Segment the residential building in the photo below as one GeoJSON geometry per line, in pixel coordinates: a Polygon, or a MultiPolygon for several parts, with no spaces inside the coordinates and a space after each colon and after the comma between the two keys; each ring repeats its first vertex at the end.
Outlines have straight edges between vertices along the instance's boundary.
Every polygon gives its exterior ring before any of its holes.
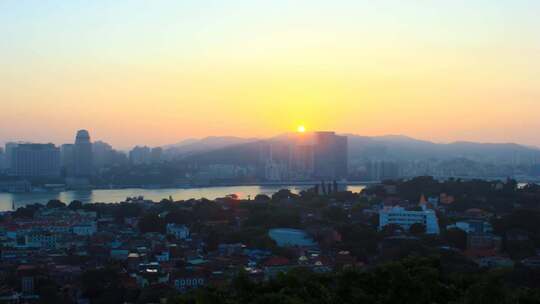
{"type": "Polygon", "coordinates": [[[152,155],[151,149],[149,147],[145,146],[135,146],[129,153],[129,159],[132,164],[137,165],[143,164],[147,164],[151,163],[152,155]]]}
{"type": "Polygon", "coordinates": [[[90,223],[85,223],[79,224],[72,226],[72,231],[75,235],[84,236],[90,236],[94,235],[97,231],[97,227],[95,222],[88,222],[90,223]]]}
{"type": "Polygon", "coordinates": [[[172,279],[173,284],[177,290],[182,291],[186,291],[192,289],[198,288],[207,285],[207,279],[205,275],[200,271],[191,271],[187,270],[185,271],[179,271],[173,274],[172,279]]]}
{"type": "Polygon", "coordinates": [[[65,176],[74,176],[75,164],[75,149],[74,144],[63,144],[60,149],[60,158],[61,166],[65,176]]]}
{"type": "Polygon", "coordinates": [[[18,144],[9,147],[9,167],[8,171],[11,176],[24,177],[60,177],[60,150],[53,144],[18,144]]]}
{"type": "Polygon", "coordinates": [[[465,220],[463,221],[459,221],[454,224],[450,225],[447,226],[447,229],[460,229],[466,232],[467,233],[489,233],[493,232],[493,229],[490,223],[486,221],[480,220],[465,220]]]}
{"type": "Polygon", "coordinates": [[[168,225],[167,223],[166,230],[167,234],[172,235],[178,239],[188,239],[190,235],[190,232],[188,228],[184,225],[178,225],[173,223],[169,223],[168,225]]]}
{"type": "Polygon", "coordinates": [[[314,132],[314,148],[313,155],[314,159],[313,164],[314,177],[318,179],[327,180],[337,180],[346,179],[348,174],[348,144],[346,136],[339,136],[332,132],[314,132]]]}

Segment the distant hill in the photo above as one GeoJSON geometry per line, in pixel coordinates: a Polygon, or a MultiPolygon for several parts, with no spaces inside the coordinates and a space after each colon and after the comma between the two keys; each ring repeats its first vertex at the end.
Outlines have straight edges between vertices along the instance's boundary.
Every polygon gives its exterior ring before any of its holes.
{"type": "Polygon", "coordinates": [[[348,135],[349,141],[349,151],[352,158],[407,160],[438,159],[443,160],[457,158],[464,158],[484,162],[499,162],[506,163],[525,160],[526,159],[535,159],[540,160],[540,150],[536,148],[510,143],[485,143],[463,142],[456,142],[445,144],[435,143],[427,141],[419,140],[404,136],[390,136],[368,137],[348,135]]]}
{"type": "MultiPolygon", "coordinates": [[[[457,142],[445,144],[416,139],[401,135],[371,136],[364,136],[349,134],[343,134],[348,137],[349,147],[349,157],[351,161],[374,160],[392,160],[399,161],[432,159],[437,160],[446,160],[458,158],[463,158],[482,162],[507,163],[521,162],[527,160],[540,160],[540,149],[511,143],[489,143],[457,142]]],[[[168,152],[183,158],[206,163],[244,163],[256,160],[258,156],[260,145],[272,142],[283,142],[288,140],[288,134],[265,139],[230,137],[209,137],[197,140],[188,140],[164,147],[168,152]]]]}
{"type": "Polygon", "coordinates": [[[228,147],[247,143],[256,141],[258,139],[252,138],[245,138],[229,136],[211,136],[206,138],[198,139],[187,139],[175,144],[169,145],[163,147],[167,154],[172,155],[179,157],[184,157],[195,154],[200,153],[211,151],[228,147]]]}

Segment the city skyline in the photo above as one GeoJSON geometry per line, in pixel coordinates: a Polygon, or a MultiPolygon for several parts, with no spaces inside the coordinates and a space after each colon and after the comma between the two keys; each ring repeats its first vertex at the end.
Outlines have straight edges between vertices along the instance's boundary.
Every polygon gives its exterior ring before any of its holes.
{"type": "Polygon", "coordinates": [[[153,146],[175,143],[185,138],[228,135],[247,137],[267,137],[294,130],[301,124],[309,130],[334,130],[338,133],[370,135],[399,134],[439,142],[462,140],[482,142],[510,142],[540,146],[535,130],[540,127],[539,78],[540,41],[534,29],[540,26],[535,14],[540,4],[533,1],[457,1],[438,3],[423,1],[391,1],[380,3],[369,1],[339,1],[337,5],[322,1],[273,1],[269,3],[242,1],[204,3],[193,1],[151,3],[140,1],[108,3],[69,1],[5,1],[0,4],[0,37],[4,42],[0,48],[0,142],[22,139],[34,142],[51,141],[58,144],[70,140],[74,129],[89,129],[94,136],[123,149],[143,143],[153,146]]]}

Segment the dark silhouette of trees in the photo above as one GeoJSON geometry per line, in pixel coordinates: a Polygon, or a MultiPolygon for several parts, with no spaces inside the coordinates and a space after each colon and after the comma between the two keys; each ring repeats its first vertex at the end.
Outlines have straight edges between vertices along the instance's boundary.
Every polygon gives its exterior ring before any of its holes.
{"type": "Polygon", "coordinates": [[[414,235],[420,235],[425,234],[426,230],[426,226],[424,224],[418,223],[413,223],[409,228],[409,232],[414,235]]]}
{"type": "Polygon", "coordinates": [[[49,200],[47,204],[46,205],[47,208],[63,208],[67,205],[59,200],[55,199],[53,200],[49,200]]]}
{"type": "Polygon", "coordinates": [[[82,209],[83,205],[83,203],[81,201],[77,200],[73,200],[68,206],[69,209],[77,210],[78,209],[82,209]]]}
{"type": "Polygon", "coordinates": [[[449,229],[445,232],[443,236],[446,241],[450,246],[463,250],[465,250],[467,245],[467,236],[466,232],[460,229],[454,228],[453,229],[449,229]]]}
{"type": "Polygon", "coordinates": [[[158,233],[165,233],[166,229],[166,224],[165,220],[161,218],[156,214],[149,214],[145,215],[140,219],[138,223],[138,227],[141,233],[155,232],[158,233]]]}

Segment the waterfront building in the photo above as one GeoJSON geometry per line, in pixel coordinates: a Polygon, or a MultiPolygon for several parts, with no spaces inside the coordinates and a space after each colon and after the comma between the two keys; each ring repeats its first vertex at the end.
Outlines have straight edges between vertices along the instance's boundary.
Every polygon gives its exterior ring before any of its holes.
{"type": "Polygon", "coordinates": [[[7,169],[7,162],[5,153],[3,148],[0,148],[0,171],[7,169]]]}
{"type": "Polygon", "coordinates": [[[348,142],[346,136],[339,136],[334,133],[336,132],[314,132],[314,148],[313,155],[314,159],[313,164],[314,177],[318,179],[327,180],[337,180],[346,179],[348,174],[348,142]]]}
{"type": "Polygon", "coordinates": [[[92,145],[89,133],[87,130],[79,130],[76,136],[74,148],[74,176],[81,178],[87,178],[91,176],[93,172],[93,162],[92,145]]]}
{"type": "Polygon", "coordinates": [[[72,176],[74,175],[75,165],[74,144],[63,144],[60,149],[60,157],[61,167],[65,176],[72,176]]]}
{"type": "Polygon", "coordinates": [[[160,147],[155,147],[151,149],[150,154],[150,160],[152,163],[156,163],[161,162],[163,155],[163,149],[160,147]]]}
{"type": "Polygon", "coordinates": [[[52,177],[56,177],[60,176],[60,150],[54,144],[11,144],[9,148],[9,166],[8,171],[11,176],[24,177],[41,177],[45,178],[52,177]]]}
{"type": "Polygon", "coordinates": [[[132,164],[137,165],[143,164],[147,164],[151,163],[152,155],[151,149],[149,147],[145,146],[135,146],[129,153],[129,159],[132,164]]]}

